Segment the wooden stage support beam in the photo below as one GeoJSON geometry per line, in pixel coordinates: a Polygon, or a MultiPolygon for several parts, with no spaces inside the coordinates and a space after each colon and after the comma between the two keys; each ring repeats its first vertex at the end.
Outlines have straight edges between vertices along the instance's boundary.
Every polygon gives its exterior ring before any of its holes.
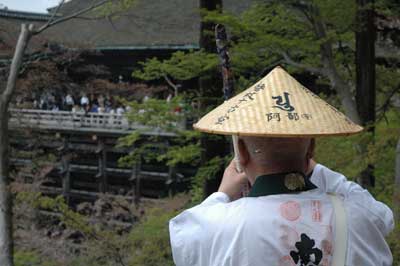
{"type": "Polygon", "coordinates": [[[63,146],[58,149],[61,154],[61,168],[60,173],[62,177],[62,193],[68,205],[70,202],[71,178],[70,163],[72,156],[73,155],[69,153],[68,144],[69,146],[69,141],[67,137],[62,141],[64,142],[63,146]]]}
{"type": "Polygon", "coordinates": [[[102,138],[98,138],[98,148],[96,149],[96,153],[98,157],[98,168],[99,172],[96,176],[99,180],[99,192],[104,193],[106,193],[108,189],[108,184],[106,168],[107,160],[107,150],[105,146],[104,139],[102,138]]]}

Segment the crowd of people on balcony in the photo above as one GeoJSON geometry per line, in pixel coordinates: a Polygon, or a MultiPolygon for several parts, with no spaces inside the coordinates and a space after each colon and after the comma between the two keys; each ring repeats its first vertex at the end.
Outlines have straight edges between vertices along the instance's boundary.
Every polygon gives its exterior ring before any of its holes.
{"type": "Polygon", "coordinates": [[[129,106],[124,106],[116,101],[112,96],[100,94],[99,95],[82,93],[80,96],[76,96],[71,93],[68,93],[60,96],[52,93],[43,93],[42,95],[36,96],[34,95],[30,98],[19,96],[16,97],[15,106],[13,107],[29,109],[35,109],[51,111],[68,111],[90,113],[88,112],[97,113],[105,113],[122,115],[124,113],[130,111],[129,106]]]}

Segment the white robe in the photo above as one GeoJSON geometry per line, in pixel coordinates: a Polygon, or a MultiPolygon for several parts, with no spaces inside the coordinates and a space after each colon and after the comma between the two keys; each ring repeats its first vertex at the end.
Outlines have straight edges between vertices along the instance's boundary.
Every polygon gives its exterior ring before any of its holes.
{"type": "MultiPolygon", "coordinates": [[[[335,193],[344,199],[344,204],[348,225],[346,266],[387,266],[392,265],[392,255],[384,237],[394,228],[393,212],[384,204],[375,200],[368,191],[363,189],[358,184],[346,180],[344,176],[318,164],[314,169],[310,180],[319,188],[296,194],[283,194],[258,197],[248,197],[230,202],[229,197],[221,192],[215,192],[200,204],[183,212],[171,220],[169,226],[171,243],[174,261],[177,266],[201,265],[206,266],[286,266],[302,265],[299,260],[296,264],[290,254],[294,254],[298,251],[295,245],[304,234],[315,242],[315,247],[322,251],[323,257],[319,265],[324,266],[331,265],[335,232],[335,218],[332,204],[326,192],[335,193]]],[[[311,258],[315,258],[315,254],[311,254],[311,258]]]]}

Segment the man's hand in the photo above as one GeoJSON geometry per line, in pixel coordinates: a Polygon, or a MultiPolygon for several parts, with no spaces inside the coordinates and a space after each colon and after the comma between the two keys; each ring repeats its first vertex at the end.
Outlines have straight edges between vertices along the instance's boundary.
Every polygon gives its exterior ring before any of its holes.
{"type": "Polygon", "coordinates": [[[225,170],[223,177],[219,188],[218,191],[227,194],[231,200],[232,201],[237,199],[241,197],[242,188],[245,186],[248,181],[246,177],[245,173],[238,173],[236,170],[235,166],[235,162],[233,159],[225,170]]]}
{"type": "Polygon", "coordinates": [[[313,171],[317,163],[315,162],[313,158],[311,158],[310,160],[309,158],[308,168],[306,169],[306,173],[305,173],[307,177],[312,171],[313,171]]]}

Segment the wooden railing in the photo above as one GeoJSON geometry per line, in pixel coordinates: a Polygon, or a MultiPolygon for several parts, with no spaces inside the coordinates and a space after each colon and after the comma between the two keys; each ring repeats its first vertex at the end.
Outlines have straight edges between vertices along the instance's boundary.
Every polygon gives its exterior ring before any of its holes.
{"type": "MultiPolygon", "coordinates": [[[[54,111],[27,109],[9,109],[10,118],[9,122],[11,127],[29,127],[43,129],[82,131],[89,131],[94,133],[99,132],[107,132],[112,133],[125,134],[135,130],[142,130],[144,134],[173,136],[175,134],[171,132],[166,132],[159,128],[151,128],[141,125],[129,122],[124,115],[117,114],[84,112],[54,111]]],[[[177,127],[182,128],[182,124],[178,124],[177,127]]]]}

